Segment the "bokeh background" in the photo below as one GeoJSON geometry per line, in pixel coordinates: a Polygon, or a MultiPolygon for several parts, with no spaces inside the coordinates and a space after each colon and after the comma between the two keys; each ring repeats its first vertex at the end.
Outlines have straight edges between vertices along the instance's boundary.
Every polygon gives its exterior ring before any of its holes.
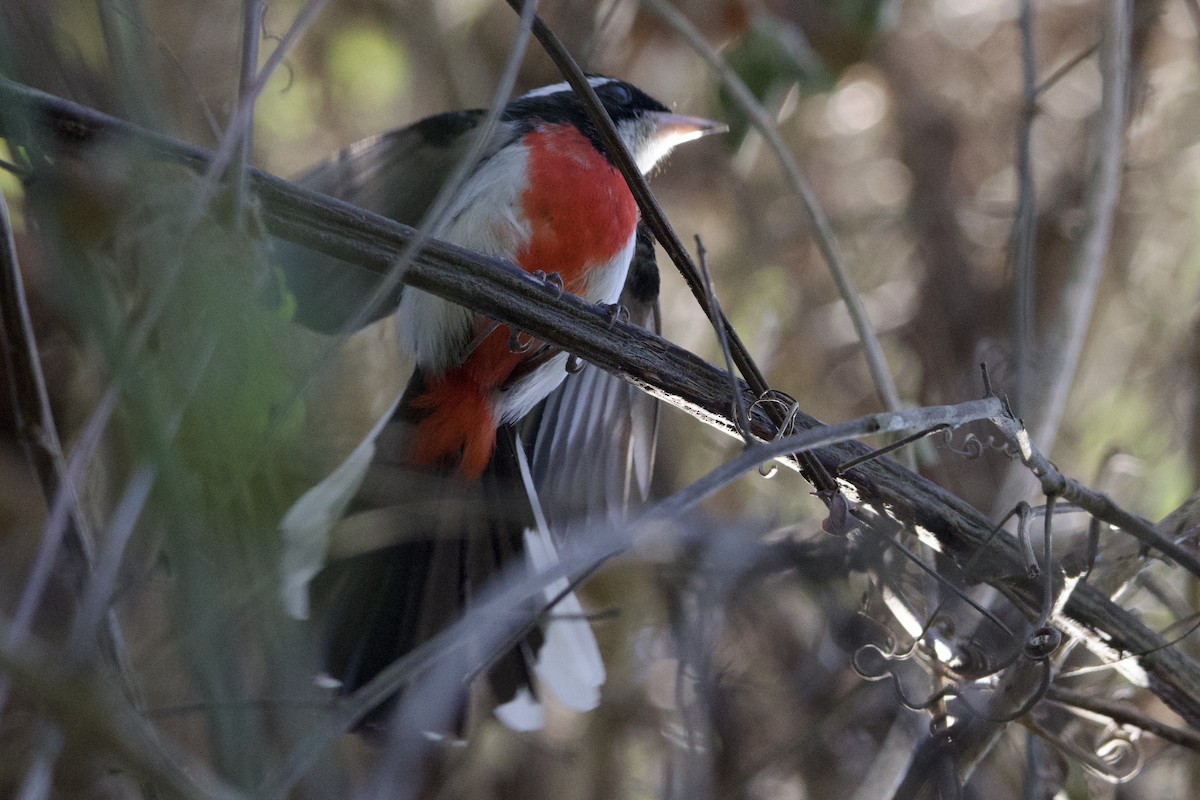
{"type": "MultiPolygon", "coordinates": [[[[184,238],[194,183],[182,168],[147,163],[134,151],[100,148],[29,181],[0,170],[56,417],[70,448],[116,375],[125,383],[111,424],[85,465],[85,506],[100,533],[111,529],[123,493],[148,462],[159,472],[147,513],[138,519],[115,586],[112,623],[124,632],[139,707],[161,735],[236,786],[252,789],[323,716],[308,687],[308,634],[274,606],[278,516],[309,482],[348,452],[406,377],[389,322],[362,331],[325,362],[326,341],[255,305],[267,244],[253,228],[232,234],[207,217],[184,238]],[[119,358],[163,271],[179,268],[179,283],[135,364],[119,358]]],[[[1014,222],[1019,186],[1016,152],[1027,119],[1036,206],[1035,363],[1061,344],[1051,336],[1082,214],[1100,94],[1101,3],[1084,0],[1036,2],[1032,56],[1041,90],[1031,108],[1024,94],[1018,0],[680,0],[673,5],[753,91],[777,124],[829,218],[906,405],[962,402],[982,395],[979,362],[1022,412],[1014,362],[1014,222]]],[[[556,715],[544,736],[516,735],[487,720],[468,746],[447,750],[434,797],[886,797],[886,760],[917,741],[923,717],[901,708],[889,683],[865,683],[852,670],[839,633],[873,583],[862,575],[784,573],[748,582],[682,550],[631,558],[603,572],[591,588],[592,606],[619,612],[597,626],[612,670],[602,709],[586,717],[556,715]]],[[[1200,13],[1194,0],[1136,1],[1121,196],[1100,291],[1058,437],[1039,444],[1059,466],[1152,520],[1160,519],[1192,493],[1200,450],[1197,428],[1200,171],[1200,13]]],[[[541,13],[586,68],[627,79],[681,112],[728,120],[732,133],[681,148],[651,182],[681,238],[702,237],[718,299],[772,383],[816,417],[833,422],[883,409],[849,318],[776,157],[659,3],[546,0],[541,13]]],[[[511,7],[491,0],[346,1],[329,3],[275,72],[256,105],[252,164],[286,178],[362,138],[450,109],[488,105],[518,24],[511,7]]],[[[6,0],[0,11],[0,68],[7,77],[211,148],[237,101],[243,7],[237,2],[6,0]]],[[[1017,797],[1032,748],[1064,775],[1062,797],[1186,797],[1200,780],[1195,752],[1144,739],[1142,770],[1118,789],[1014,725],[977,764],[964,796],[1017,797]]],[[[48,751],[35,692],[15,695],[0,721],[0,792],[28,791],[30,771],[48,764],[50,796],[134,796],[146,788],[110,769],[112,748],[74,732],[48,751]]],[[[824,507],[796,475],[751,476],[728,487],[690,525],[735,542],[819,539],[824,507]]],[[[6,404],[0,422],[0,602],[13,614],[46,526],[47,505],[6,404]]],[[[1009,478],[1014,464],[999,447],[975,445],[962,433],[928,440],[910,455],[924,474],[996,518],[1035,487],[1009,478]]],[[[737,443],[668,408],[660,437],[657,491],[666,495],[737,453],[737,443]]],[[[377,754],[348,736],[294,789],[297,797],[347,796],[369,784],[377,754]]],[[[663,259],[664,336],[720,364],[719,343],[683,283],[663,259]]],[[[76,603],[69,574],[52,587],[36,618],[35,634],[56,647],[68,641],[76,603]]],[[[1164,572],[1144,613],[1159,627],[1194,612],[1196,585],[1164,572]]],[[[304,4],[277,0],[265,7],[263,62],[304,4]]],[[[520,72],[519,91],[561,79],[534,42],[520,72]]],[[[1095,691],[1134,698],[1149,715],[1179,723],[1165,707],[1113,678],[1095,691]]],[[[0,159],[21,164],[25,154],[0,137],[0,159]]],[[[1140,587],[1122,598],[1133,607],[1152,591],[1140,587]]],[[[123,682],[97,666],[99,686],[123,682]]],[[[73,657],[96,664],[87,647],[73,657]]]]}

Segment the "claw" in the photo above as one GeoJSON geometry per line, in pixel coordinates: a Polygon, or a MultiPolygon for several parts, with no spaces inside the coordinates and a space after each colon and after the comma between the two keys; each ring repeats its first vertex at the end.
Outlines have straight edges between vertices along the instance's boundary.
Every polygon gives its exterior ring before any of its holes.
{"type": "Polygon", "coordinates": [[[495,331],[501,326],[496,322],[490,322],[482,331],[469,342],[465,346],[458,357],[458,363],[465,362],[470,355],[495,331]]]}
{"type": "Polygon", "coordinates": [[[610,329],[619,320],[627,324],[630,320],[630,314],[628,308],[619,303],[612,304],[600,304],[600,307],[610,315],[610,329]]]}
{"type": "Polygon", "coordinates": [[[564,283],[561,274],[557,272],[546,273],[545,271],[538,269],[532,273],[535,278],[539,278],[548,286],[555,288],[557,291],[555,297],[561,297],[564,291],[564,283]]]}
{"type": "MultiPolygon", "coordinates": [[[[500,391],[507,391],[521,380],[544,365],[561,351],[557,347],[544,342],[538,349],[531,354],[526,356],[499,388],[500,391]]],[[[536,341],[531,339],[530,345],[536,341]]]]}
{"type": "Polygon", "coordinates": [[[535,340],[531,338],[527,342],[522,342],[520,337],[522,332],[514,328],[510,330],[508,346],[511,353],[518,354],[524,354],[530,350],[535,340]]]}

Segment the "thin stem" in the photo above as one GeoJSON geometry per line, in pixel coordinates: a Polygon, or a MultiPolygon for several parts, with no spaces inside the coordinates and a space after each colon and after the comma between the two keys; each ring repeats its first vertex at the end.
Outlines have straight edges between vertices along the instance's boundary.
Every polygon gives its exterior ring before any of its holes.
{"type": "Polygon", "coordinates": [[[1016,246],[1014,278],[1015,291],[1013,329],[1015,372],[1015,406],[1022,410],[1028,387],[1028,375],[1033,356],[1034,289],[1035,279],[1035,245],[1037,232],[1036,201],[1032,162],[1032,130],[1036,115],[1037,76],[1034,49],[1034,13],[1032,0],[1021,0],[1020,21],[1023,86],[1022,108],[1017,158],[1018,194],[1013,237],[1016,246]]]}
{"type": "MultiPolygon", "coordinates": [[[[259,48],[262,34],[263,0],[243,0],[241,67],[238,94],[240,106],[251,92],[258,68],[259,48]]],[[[240,227],[244,224],[243,215],[246,187],[246,172],[253,146],[253,101],[249,105],[251,115],[241,133],[237,155],[233,167],[231,179],[233,190],[233,213],[235,226],[240,227]]]]}
{"type": "Polygon", "coordinates": [[[1121,188],[1124,151],[1124,131],[1127,115],[1131,25],[1129,0],[1108,0],[1100,52],[1100,63],[1103,89],[1097,124],[1092,146],[1093,164],[1085,198],[1085,221],[1068,266],[1068,281],[1063,291],[1054,331],[1048,340],[1055,346],[1047,348],[1045,368],[1039,370],[1034,384],[1047,387],[1031,408],[1020,410],[1028,420],[1034,439],[1043,450],[1050,451],[1053,447],[1066,406],[1067,397],[1075,376],[1092,316],[1108,252],[1109,241],[1121,188]]]}
{"type": "MultiPolygon", "coordinates": [[[[735,424],[745,444],[752,442],[748,413],[745,399],[739,389],[734,363],[725,327],[720,324],[713,324],[721,348],[730,382],[731,392],[734,399],[733,416],[735,424]]],[[[697,261],[701,276],[704,281],[709,302],[712,307],[720,311],[720,306],[716,298],[710,274],[707,267],[707,252],[701,237],[698,233],[695,237],[697,252],[697,261]]]]}
{"type": "Polygon", "coordinates": [[[868,367],[884,405],[891,410],[899,410],[903,406],[872,323],[851,276],[831,225],[794,156],[783,140],[773,119],[744,83],[688,19],[665,0],[641,0],[644,4],[661,17],[678,32],[707,64],[754,127],[762,136],[780,163],[786,180],[801,201],[805,220],[845,304],[864,351],[868,367]]]}
{"type": "Polygon", "coordinates": [[[1049,701],[1103,715],[1121,725],[1130,725],[1200,754],[1200,734],[1193,730],[1169,726],[1146,714],[1131,704],[1097,696],[1095,692],[1074,690],[1052,685],[1047,692],[1046,697],[1049,701]]]}

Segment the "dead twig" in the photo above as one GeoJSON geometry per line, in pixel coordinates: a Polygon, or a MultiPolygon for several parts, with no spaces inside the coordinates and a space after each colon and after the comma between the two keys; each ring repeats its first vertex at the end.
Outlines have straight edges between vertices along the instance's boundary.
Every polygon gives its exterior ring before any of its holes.
{"type": "Polygon", "coordinates": [[[686,17],[665,0],[641,0],[644,4],[676,30],[710,68],[754,127],[762,136],[780,163],[785,179],[800,200],[805,220],[847,309],[864,352],[868,367],[884,405],[892,410],[903,408],[895,383],[859,292],[851,277],[832,227],[798,163],[782,138],[771,116],[757,100],[752,92],[686,17]]]}
{"type": "Polygon", "coordinates": [[[1045,352],[1045,363],[1032,378],[1030,385],[1047,387],[1019,412],[1028,422],[1034,441],[1044,450],[1052,450],[1066,406],[1067,395],[1073,383],[1086,338],[1107,256],[1111,229],[1122,182],[1123,146],[1129,89],[1131,14],[1129,0],[1109,0],[1104,18],[1104,30],[1099,53],[1102,78],[1102,97],[1091,149],[1093,161],[1084,202],[1085,219],[1068,266],[1067,284],[1063,289],[1054,328],[1046,341],[1054,343],[1045,352]]]}

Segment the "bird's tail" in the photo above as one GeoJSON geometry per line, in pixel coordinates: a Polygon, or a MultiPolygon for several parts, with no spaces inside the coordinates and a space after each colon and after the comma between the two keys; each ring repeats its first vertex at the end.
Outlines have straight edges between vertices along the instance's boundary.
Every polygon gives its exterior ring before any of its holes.
{"type": "MultiPolygon", "coordinates": [[[[553,538],[535,513],[536,491],[523,465],[524,453],[511,427],[501,427],[491,458],[478,481],[467,482],[445,471],[414,470],[409,462],[414,428],[420,424],[421,410],[407,400],[426,391],[417,375],[387,424],[376,433],[373,458],[356,494],[332,532],[334,557],[312,586],[326,633],[323,651],[324,670],[344,694],[355,691],[400,657],[435,636],[459,618],[493,578],[524,563],[534,569],[544,569],[556,560],[553,538]]],[[[500,719],[515,729],[540,727],[539,682],[571,707],[586,711],[596,705],[604,672],[592,633],[574,596],[568,594],[548,616],[571,617],[532,627],[520,641],[493,660],[486,674],[500,719]]],[[[383,728],[395,703],[394,697],[377,707],[359,726],[365,733],[383,728]]],[[[545,601],[558,597],[564,587],[546,586],[545,601]]],[[[463,721],[467,703],[459,702],[458,719],[463,721]]],[[[540,609],[529,609],[530,619],[540,609]]]]}

